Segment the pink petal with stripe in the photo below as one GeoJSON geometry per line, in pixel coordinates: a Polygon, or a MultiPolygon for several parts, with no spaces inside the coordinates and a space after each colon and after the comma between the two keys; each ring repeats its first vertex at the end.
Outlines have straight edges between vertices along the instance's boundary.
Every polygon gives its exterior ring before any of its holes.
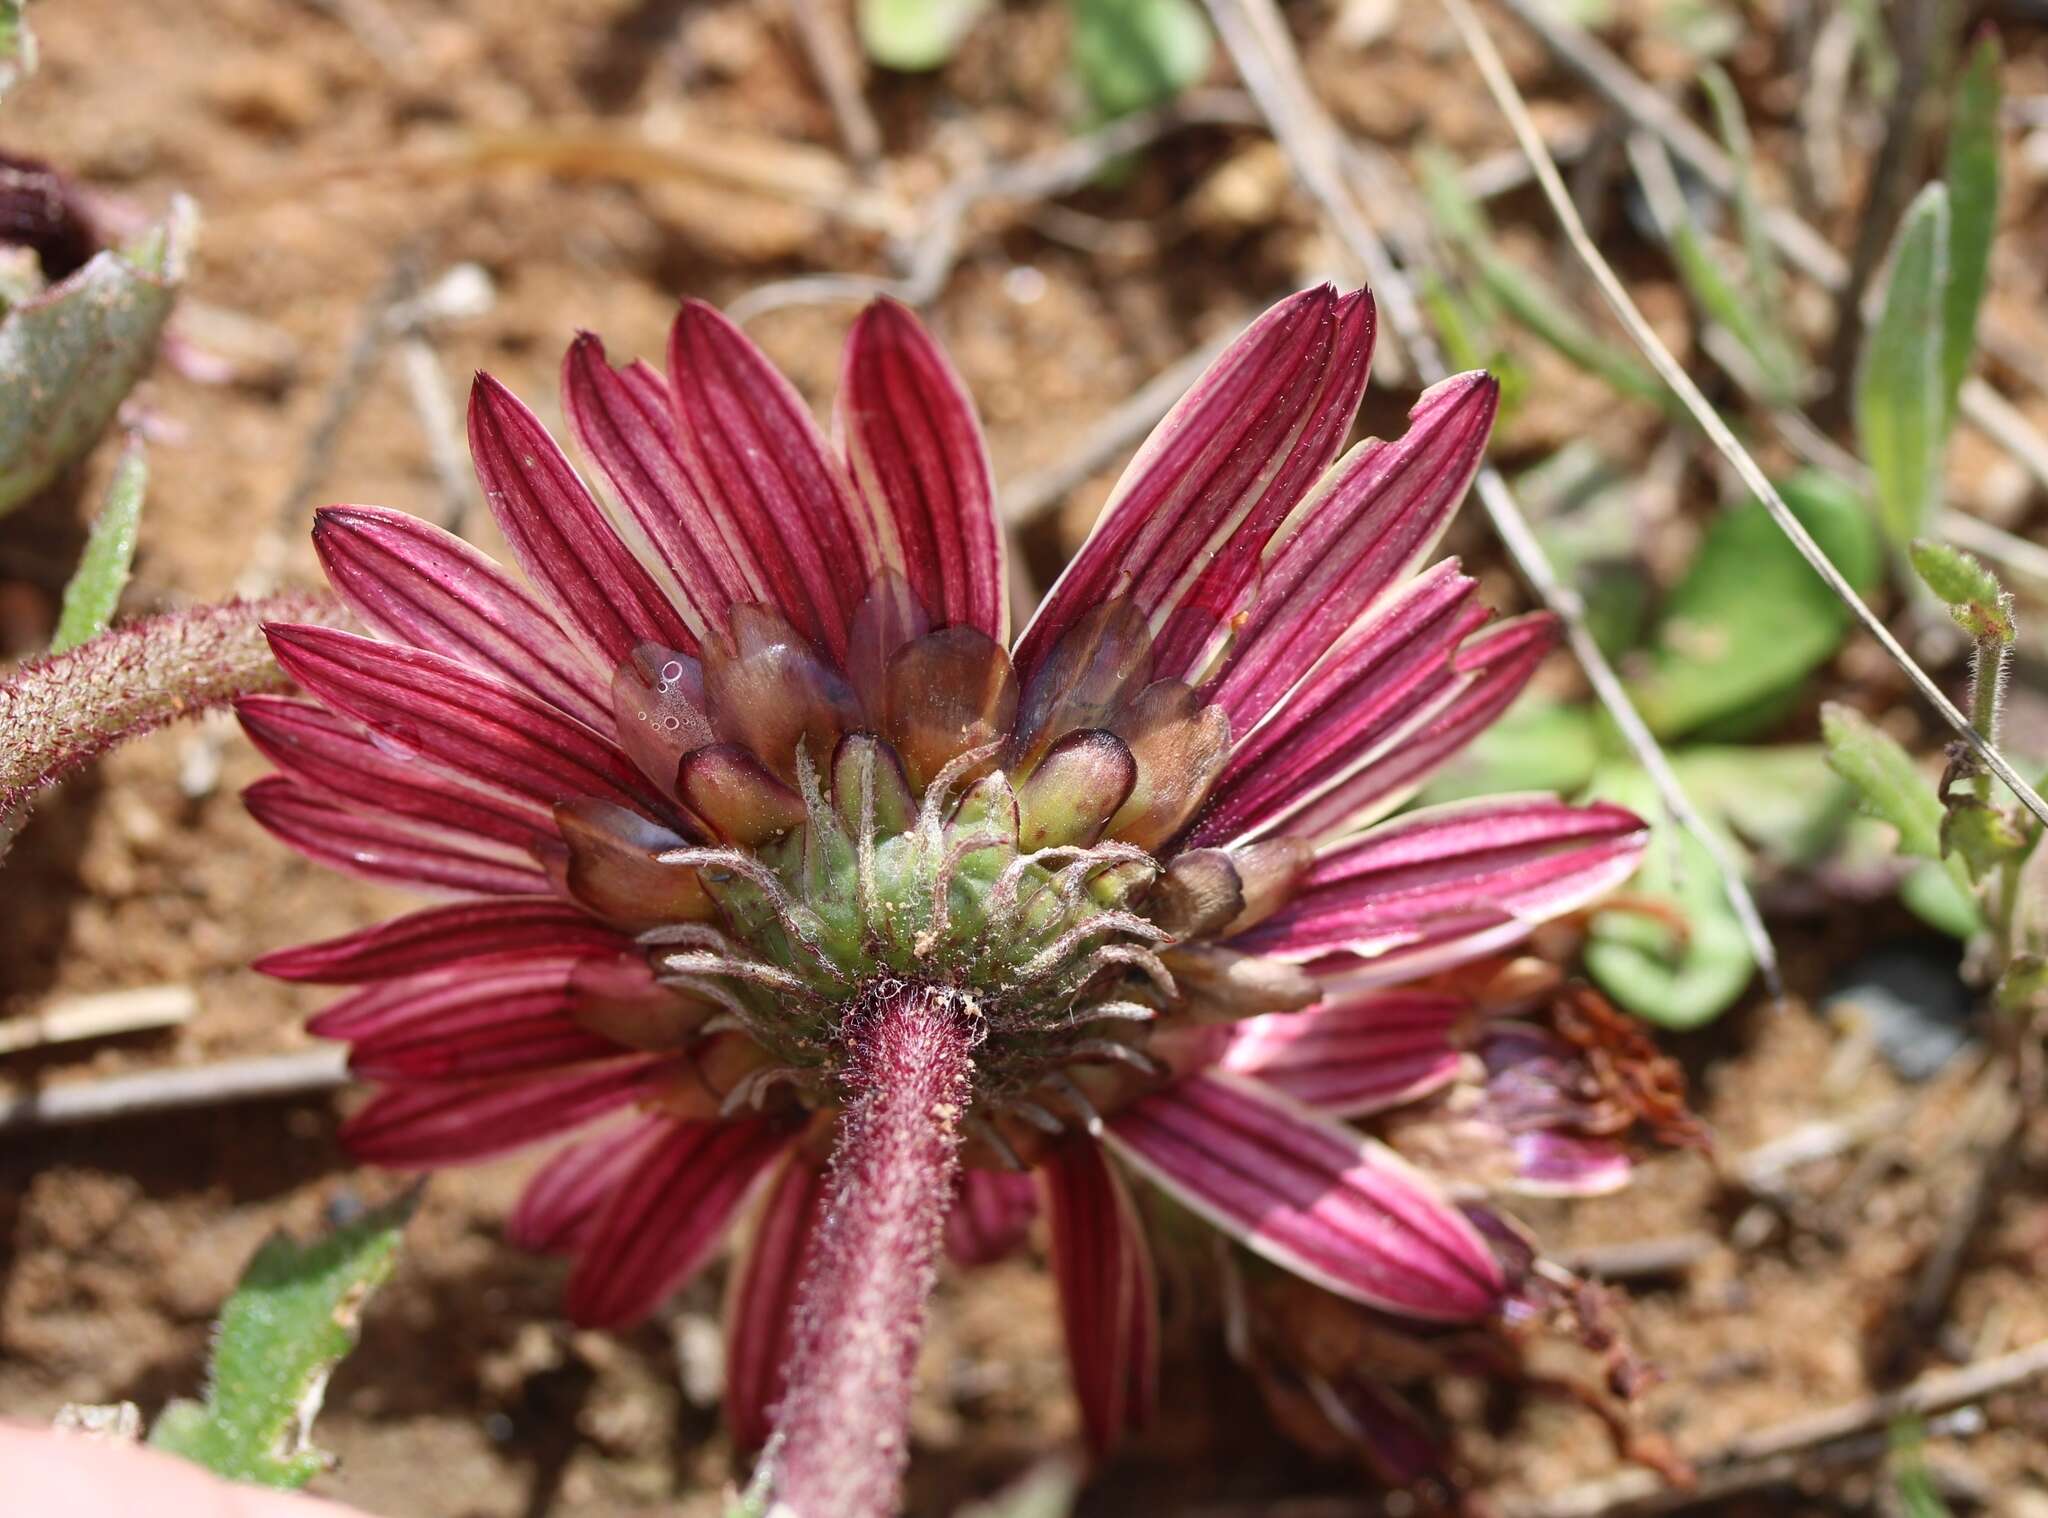
{"type": "MultiPolygon", "coordinates": [[[[313,1020],[311,1032],[352,1039],[348,1066],[359,1078],[387,1085],[425,1084],[555,1069],[618,1054],[619,1045],[590,1031],[571,1017],[570,977],[579,960],[560,958],[535,964],[464,965],[460,970],[407,978],[400,995],[384,995],[382,1008],[349,1007],[352,997],[313,1020]],[[354,1033],[336,1035],[335,1026],[354,1027],[354,1033]]],[[[379,985],[367,994],[374,998],[389,988],[379,985]]]]}
{"type": "Polygon", "coordinates": [[[536,1253],[558,1254],[574,1252],[588,1232],[588,1226],[647,1150],[663,1139],[675,1120],[662,1116],[630,1117],[586,1138],[574,1140],[557,1150],[529,1181],[504,1229],[508,1242],[536,1253]]]}
{"type": "Polygon", "coordinates": [[[650,1092],[662,1077],[662,1063],[646,1055],[569,1068],[547,1075],[416,1086],[382,1091],[342,1126],[341,1141],[357,1159],[401,1169],[432,1169],[498,1155],[563,1133],[627,1105],[650,1092]]]}
{"type": "Polygon", "coordinates": [[[1633,1160],[1625,1147],[1613,1139],[1547,1131],[1515,1133],[1509,1141],[1514,1167],[1514,1179],[1501,1189],[1524,1196],[1575,1197],[1610,1194],[1626,1187],[1632,1177],[1633,1160]]]}
{"type": "Polygon", "coordinates": [[[1452,672],[1463,679],[1449,703],[1354,774],[1296,811],[1288,820],[1289,832],[1316,838],[1339,838],[1389,813],[1409,799],[1422,784],[1494,722],[1515,701],[1557,641],[1558,624],[1550,614],[1536,612],[1485,628],[1468,639],[1453,658],[1452,672]]]}
{"type": "Polygon", "coordinates": [[[237,701],[236,715],[255,746],[280,769],[308,788],[361,809],[410,820],[446,833],[492,842],[530,856],[535,844],[556,836],[548,810],[535,802],[498,789],[485,789],[421,760],[414,752],[372,737],[351,721],[310,703],[278,696],[253,696],[237,701]]]}
{"type": "Polygon", "coordinates": [[[458,965],[373,983],[330,1004],[307,1023],[308,1031],[319,1037],[345,1041],[416,1032],[424,1028],[482,1026],[498,1016],[525,1017],[567,1005],[572,975],[588,956],[572,953],[548,958],[458,965]]]}
{"type": "Polygon", "coordinates": [[[549,900],[515,899],[457,903],[427,909],[325,941],[274,951],[254,963],[259,972],[290,981],[347,984],[389,979],[477,959],[504,961],[581,955],[617,955],[632,948],[631,940],[570,905],[549,900]]]}
{"type": "Polygon", "coordinates": [[[800,1148],[794,1148],[773,1183],[737,1269],[730,1276],[724,1317],[726,1351],[724,1417],[735,1444],[744,1452],[762,1448],[772,1431],[774,1410],[782,1395],[792,1339],[792,1319],[797,1293],[809,1260],[811,1237],[826,1196],[825,1169],[800,1148]]]}
{"type": "Polygon", "coordinates": [[[937,624],[976,627],[1001,642],[1007,625],[1002,532],[997,520],[993,479],[980,423],[965,386],[941,349],[906,306],[887,299],[874,302],[858,316],[847,342],[834,422],[849,470],[879,522],[893,528],[893,559],[937,624]]]}
{"type": "Polygon", "coordinates": [[[679,426],[680,451],[687,479],[734,544],[736,557],[752,567],[761,590],[795,625],[836,660],[845,658],[848,625],[880,560],[874,524],[798,393],[736,325],[706,303],[685,301],[670,334],[669,367],[679,426]]]}
{"type": "Polygon", "coordinates": [[[1118,1153],[1179,1200],[1273,1262],[1338,1294],[1383,1310],[1434,1321],[1470,1321],[1494,1311],[1505,1289],[1500,1269],[1476,1232],[1425,1177],[1385,1147],[1252,1082],[1213,1072],[1193,1076],[1136,1103],[1110,1119],[1106,1136],[1118,1153]]]}
{"type": "Polygon", "coordinates": [[[1446,528],[1481,460],[1498,404],[1498,385],[1487,375],[1475,373],[1450,378],[1427,390],[1410,413],[1410,427],[1398,441],[1364,443],[1325,479],[1268,567],[1253,615],[1233,644],[1214,697],[1224,704],[1239,732],[1255,723],[1338,642],[1375,601],[1420,566],[1446,528]]]}
{"type": "Polygon", "coordinates": [[[308,857],[349,874],[415,888],[492,895],[538,895],[552,890],[546,875],[528,865],[512,863],[498,854],[441,842],[425,831],[347,808],[280,774],[256,781],[241,794],[245,807],[268,832],[308,857]]]}
{"type": "Polygon", "coordinates": [[[1418,1098],[1445,1085],[1458,1074],[1464,1059],[1453,1038],[1472,1010],[1463,997],[1406,990],[1319,1004],[1298,1012],[1266,1014],[1229,1025],[1218,1067],[1253,1079],[1305,1105],[1336,1117],[1353,1118],[1418,1098]]]}
{"type": "Polygon", "coordinates": [[[468,427],[472,456],[488,504],[524,573],[545,594],[559,624],[579,643],[600,671],[615,669],[640,643],[653,642],[695,652],[694,635],[657,581],[633,553],[536,415],[491,375],[478,374],[471,393],[468,427]]]}
{"type": "Polygon", "coordinates": [[[1131,1430],[1147,1424],[1155,1410],[1158,1388],[1158,1312],[1151,1254],[1135,1205],[1099,1144],[1081,1139],[1058,1146],[1041,1166],[1051,1237],[1051,1252],[1072,1379],[1090,1450],[1101,1457],[1131,1430]]]}
{"type": "Polygon", "coordinates": [[[641,362],[616,370],[608,362],[600,339],[581,332],[565,355],[562,379],[563,403],[572,431],[679,586],[685,603],[682,609],[699,640],[724,629],[728,607],[760,599],[767,593],[741,543],[736,546],[688,479],[675,412],[675,399],[664,377],[641,362]]]}
{"type": "Polygon", "coordinates": [[[780,1119],[750,1119],[727,1122],[676,1122],[617,1183],[608,1202],[592,1217],[578,1241],[578,1256],[565,1288],[565,1308],[573,1321],[585,1327],[624,1327],[644,1318],[701,1266],[720,1242],[765,1169],[790,1146],[792,1130],[780,1119]]]}
{"type": "Polygon", "coordinates": [[[1453,700],[1464,680],[1453,668],[1454,653],[1488,615],[1476,598],[1476,585],[1449,559],[1409,583],[1352,632],[1265,720],[1236,745],[1190,838],[1196,844],[1224,843],[1279,830],[1298,834],[1294,816],[1387,754],[1397,753],[1406,736],[1453,700]]]}
{"type": "Polygon", "coordinates": [[[947,1255],[955,1264],[970,1267],[993,1263],[1013,1253],[1024,1242],[1038,1213],[1038,1187],[1030,1175],[1004,1171],[966,1169],[960,1175],[952,1208],[946,1216],[944,1239],[947,1255]]]}
{"type": "Polygon", "coordinates": [[[539,699],[471,671],[444,656],[383,643],[346,632],[311,625],[267,624],[265,630],[279,663],[293,679],[332,708],[358,720],[402,753],[411,750],[464,775],[548,806],[585,795],[612,801],[660,818],[669,810],[643,775],[607,740],[539,699]]]}
{"type": "Polygon", "coordinates": [[[1158,631],[1154,677],[1191,678],[1198,674],[1223,627],[1250,600],[1264,547],[1336,456],[1351,425],[1369,364],[1374,327],[1372,303],[1363,290],[1341,297],[1328,285],[1290,296],[1264,313],[1227,349],[1158,426],[1128,467],[1089,539],[1058,581],[1019,643],[1016,666],[1027,679],[1072,624],[1115,596],[1129,595],[1158,631]]]}
{"type": "Polygon", "coordinates": [[[422,1030],[365,1038],[350,1050],[349,1069],[357,1078],[387,1087],[441,1085],[449,1082],[548,1072],[620,1054],[619,1045],[585,1029],[561,1010],[518,1017],[502,1015],[479,1027],[422,1030]]]}
{"type": "Polygon", "coordinates": [[[599,730],[609,730],[608,668],[597,670],[563,632],[540,602],[483,554],[455,536],[415,517],[376,506],[329,506],[314,513],[314,544],[330,584],[366,625],[398,642],[429,649],[525,690],[599,730]]]}
{"type": "Polygon", "coordinates": [[[1575,808],[1549,796],[1510,796],[1460,802],[1406,814],[1320,856],[1295,899],[1274,916],[1231,942],[1236,949],[1301,961],[1338,952],[1367,956],[1406,946],[1463,917],[1467,930],[1491,931],[1483,919],[1503,914],[1523,930],[1589,903],[1630,877],[1639,861],[1648,831],[1636,815],[1607,803],[1575,808]]]}

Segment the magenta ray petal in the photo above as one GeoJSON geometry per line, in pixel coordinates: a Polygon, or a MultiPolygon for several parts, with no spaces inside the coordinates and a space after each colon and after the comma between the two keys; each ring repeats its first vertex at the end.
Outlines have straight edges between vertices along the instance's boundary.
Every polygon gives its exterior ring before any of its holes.
{"type": "Polygon", "coordinates": [[[255,695],[237,702],[236,715],[255,746],[284,772],[314,790],[354,806],[504,845],[529,854],[534,843],[556,836],[547,810],[529,800],[500,791],[485,791],[420,760],[411,753],[371,738],[352,722],[313,704],[284,697],[255,695]]]}
{"type": "Polygon", "coordinates": [[[578,1248],[591,1222],[646,1151],[665,1137],[674,1120],[661,1115],[619,1120],[588,1137],[576,1139],[557,1150],[530,1179],[505,1227],[506,1238],[515,1246],[538,1253],[569,1253],[578,1248]]]}
{"type": "Polygon", "coordinates": [[[849,622],[879,561],[873,523],[800,396],[738,327],[702,301],[685,301],[671,332],[669,361],[684,468],[692,487],[735,540],[739,556],[757,566],[763,590],[798,628],[837,660],[845,658],[849,622]]]}
{"type": "Polygon", "coordinates": [[[993,479],[980,424],[968,392],[946,356],[907,307],[886,298],[870,304],[857,319],[847,341],[835,422],[848,467],[880,524],[893,525],[894,555],[910,585],[938,623],[976,627],[1001,642],[1007,622],[1002,533],[997,521],[993,479]]]}
{"type": "Polygon", "coordinates": [[[322,1038],[349,1041],[388,1035],[405,1035],[428,1027],[479,1027],[497,1017],[529,1017],[567,1005],[572,972],[589,957],[579,952],[540,959],[462,964],[372,983],[330,1004],[308,1022],[308,1031],[322,1038]]]}
{"type": "Polygon", "coordinates": [[[1194,677],[1221,626],[1245,607],[1265,545],[1336,455],[1351,424],[1369,363],[1374,327],[1372,303],[1363,290],[1343,297],[1324,285],[1285,299],[1264,313],[1226,350],[1161,422],[1125,472],[1087,542],[1062,575],[1018,645],[1017,667],[1027,679],[1067,630],[1093,607],[1127,593],[1163,636],[1154,677],[1194,677]]]}
{"type": "Polygon", "coordinates": [[[648,1093],[666,1073],[662,1062],[651,1056],[640,1055],[562,1069],[552,1074],[406,1087],[382,1091],[342,1126],[341,1141],[357,1159],[401,1169],[432,1169],[502,1154],[579,1127],[648,1093]]]}
{"type": "Polygon", "coordinates": [[[451,1082],[551,1071],[618,1054],[620,1046],[583,1028],[560,1010],[517,1017],[502,1015],[474,1027],[420,1030],[365,1038],[351,1048],[348,1069],[359,1078],[388,1087],[438,1085],[451,1082]]]}
{"type": "Polygon", "coordinates": [[[265,630],[278,661],[292,678],[330,707],[358,720],[401,750],[414,750],[458,772],[549,806],[585,795],[610,800],[660,818],[669,810],[641,772],[599,734],[534,697],[473,672],[443,656],[312,625],[268,624],[265,630]]]}
{"type": "Polygon", "coordinates": [[[735,1444],[747,1452],[763,1447],[772,1431],[772,1415],[784,1392],[796,1294],[808,1262],[810,1240],[826,1195],[825,1168],[799,1148],[793,1148],[764,1203],[740,1265],[730,1277],[724,1318],[726,1348],[724,1417],[735,1444]]]}
{"type": "Polygon", "coordinates": [[[469,438],[474,462],[489,505],[523,571],[546,594],[561,625],[580,642],[599,670],[614,670],[640,643],[653,642],[695,653],[695,636],[646,567],[637,559],[537,417],[504,386],[487,374],[477,375],[469,407],[469,438]]]}
{"type": "Polygon", "coordinates": [[[412,516],[378,507],[330,506],[314,513],[314,544],[330,584],[366,625],[398,642],[430,649],[527,691],[601,731],[609,730],[608,669],[593,668],[541,604],[487,557],[452,534],[412,516]]]}
{"type": "Polygon", "coordinates": [[[780,1119],[747,1119],[727,1122],[678,1122],[620,1179],[609,1201],[591,1220],[579,1243],[579,1255],[565,1288],[565,1307],[572,1320],[586,1327],[621,1327],[641,1320],[704,1262],[720,1241],[766,1167],[789,1147],[792,1131],[780,1119]]]}
{"type": "Polygon", "coordinates": [[[1373,441],[1361,446],[1328,476],[1266,571],[1257,606],[1232,647],[1214,698],[1222,702],[1239,732],[1257,722],[1330,649],[1382,594],[1420,566],[1447,527],[1483,455],[1498,403],[1498,384],[1476,372],[1447,379],[1425,392],[1411,412],[1409,430],[1396,442],[1373,441]]]}
{"type": "Polygon", "coordinates": [[[1525,928],[1584,905],[1623,882],[1635,869],[1646,840],[1646,827],[1633,813],[1607,803],[1575,807],[1548,796],[1509,796],[1460,802],[1406,814],[1326,853],[1313,866],[1298,895],[1279,913],[1231,942],[1235,949],[1299,960],[1342,951],[1365,956],[1410,944],[1451,918],[1502,913],[1525,928]]]}
{"type": "Polygon", "coordinates": [[[595,462],[680,587],[700,637],[723,629],[728,606],[759,599],[766,593],[727,540],[718,521],[689,482],[682,454],[673,396],[664,377],[642,363],[614,371],[597,336],[581,332],[564,357],[562,384],[564,407],[576,439],[595,462]]]}
{"type": "Polygon", "coordinates": [[[528,865],[516,864],[491,854],[440,841],[419,830],[349,809],[280,774],[254,782],[241,793],[246,808],[268,832],[311,859],[356,876],[418,888],[495,895],[547,894],[552,889],[545,875],[528,865]]]}
{"type": "Polygon", "coordinates": [[[1118,1153],[1188,1206],[1275,1263],[1348,1299],[1430,1321],[1470,1321],[1496,1309],[1505,1288],[1499,1267],[1471,1226],[1420,1173],[1379,1144],[1251,1082],[1211,1072],[1193,1076],[1136,1103],[1109,1121],[1107,1137],[1118,1153]]]}
{"type": "Polygon", "coordinates": [[[1466,681],[1440,711],[1354,774],[1317,797],[1288,817],[1288,831],[1302,837],[1339,837],[1393,810],[1496,720],[1515,701],[1557,641],[1558,623],[1548,612],[1536,612],[1487,627],[1470,637],[1453,658],[1453,672],[1466,681]]]}
{"type": "Polygon", "coordinates": [[[1453,654],[1488,614],[1475,597],[1476,583],[1459,572],[1456,560],[1447,560],[1412,581],[1358,627],[1230,755],[1190,840],[1197,844],[1225,843],[1280,828],[1299,835],[1293,816],[1365,768],[1452,699],[1465,679],[1453,669],[1453,654]]]}
{"type": "Polygon", "coordinates": [[[953,1205],[946,1217],[944,1241],[948,1257],[956,1264],[969,1267],[990,1264],[1007,1256],[1023,1243],[1038,1212],[1038,1187],[1030,1175],[1004,1171],[971,1169],[961,1172],[953,1205]]]}
{"type": "Polygon", "coordinates": [[[1463,1058],[1452,1037],[1471,1008],[1463,998],[1438,993],[1399,990],[1316,1005],[1298,1012],[1266,1014],[1228,1025],[1218,1068],[1254,1079],[1309,1107],[1337,1117],[1353,1118],[1415,1099],[1448,1083],[1459,1071],[1463,1058]]]}
{"type": "Polygon", "coordinates": [[[616,955],[632,948],[632,940],[570,905],[549,900],[503,899],[457,903],[425,909],[332,939],[271,952],[254,962],[258,971],[284,980],[335,984],[357,984],[437,969],[470,959],[519,960],[578,954],[616,955]]]}
{"type": "Polygon", "coordinates": [[[1090,1448],[1098,1457],[1151,1417],[1157,1398],[1158,1331],[1156,1293],[1151,1255],[1135,1205],[1098,1143],[1082,1140],[1060,1145],[1041,1166],[1051,1231],[1051,1251],[1072,1378],[1090,1448]]]}

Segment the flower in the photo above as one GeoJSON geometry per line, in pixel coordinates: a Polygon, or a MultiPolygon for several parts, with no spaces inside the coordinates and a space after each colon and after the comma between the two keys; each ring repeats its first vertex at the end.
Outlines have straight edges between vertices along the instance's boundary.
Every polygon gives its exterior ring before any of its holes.
{"type": "Polygon", "coordinates": [[[411,1170],[458,1164],[585,1129],[536,1174],[510,1225],[519,1243],[572,1255],[567,1309],[587,1325],[638,1319],[703,1262],[753,1195],[766,1193],[729,1311],[729,1417],[743,1442],[764,1438],[797,1342],[808,1240],[822,1228],[835,1123],[907,1059],[892,1008],[946,1025],[960,1079],[917,1088],[954,1197],[945,1232],[958,1256],[999,1253],[1044,1195],[1077,1392],[1098,1449],[1142,1417],[1154,1390],[1151,1261],[1122,1172],[1135,1171],[1277,1264],[1350,1300],[1432,1323],[1485,1320],[1510,1293],[1497,1253],[1438,1183],[1341,1117],[1436,1089],[1465,1056],[1397,987],[1505,947],[1632,873],[1644,830],[1629,812],[1523,795],[1387,815],[1510,702],[1554,639],[1545,617],[1492,623],[1455,561],[1423,567],[1480,460],[1498,400],[1491,378],[1465,374],[1424,393],[1402,438],[1342,451],[1364,387],[1375,322],[1369,296],[1319,287],[1274,305],[1219,358],[1138,453],[1093,533],[1012,647],[994,484],[971,401],[941,351],[904,307],[878,301],[853,326],[829,443],[796,393],[731,321],[694,301],[675,320],[666,377],[579,336],[563,368],[567,419],[620,509],[602,506],[531,412],[488,376],[472,392],[469,436],[481,483],[530,589],[461,541],[403,513],[344,505],[319,513],[314,540],[333,587],[377,638],[306,625],[269,629],[279,663],[314,700],[248,699],[241,720],[281,771],[248,792],[257,819],[298,850],[356,874],[455,893],[453,902],[260,961],[276,977],[361,987],[313,1021],[381,1091],[344,1130],[360,1158],[411,1170]]]}

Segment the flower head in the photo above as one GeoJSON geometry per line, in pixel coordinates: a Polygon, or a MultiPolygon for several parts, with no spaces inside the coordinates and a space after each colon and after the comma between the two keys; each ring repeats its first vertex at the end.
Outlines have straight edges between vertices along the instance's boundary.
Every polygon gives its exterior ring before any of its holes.
{"type": "Polygon", "coordinates": [[[992,477],[970,399],[937,346],[902,306],[871,305],[850,334],[832,438],[736,326],[694,301],[676,319],[667,370],[611,367],[595,337],[572,345],[562,378],[568,421],[618,508],[601,505],[529,410],[492,379],[478,379],[469,424],[479,478],[529,585],[422,521],[371,507],[328,508],[314,533],[330,581],[377,638],[315,627],[272,627],[277,658],[314,700],[250,699],[241,718],[282,771],[249,793],[257,817],[293,846],[346,870],[455,893],[453,902],[262,961],[272,975],[361,987],[315,1020],[383,1090],[346,1129],[360,1156],[407,1169],[450,1165],[588,1128],[537,1173],[511,1226],[520,1242],[573,1254],[569,1311],[595,1325],[643,1316],[705,1258],[752,1193],[768,1192],[730,1316],[730,1414],[743,1439],[767,1433],[837,1114],[889,1075],[891,1011],[912,999],[966,1054],[959,1086],[935,1084],[931,1122],[963,1139],[946,1240],[961,1259],[999,1254],[1044,1197],[1085,1423],[1099,1446],[1142,1416],[1152,1391],[1151,1264],[1122,1170],[1150,1179],[1273,1261],[1349,1299],[1428,1322],[1484,1320],[1509,1294],[1497,1252],[1437,1181],[1339,1119],[1437,1093],[1478,1055],[1489,1074],[1468,1127],[1524,1135],[1548,1050],[1474,1038],[1452,1010],[1400,986],[1495,951],[1628,876],[1643,844],[1634,816],[1521,796],[1386,816],[1509,703],[1552,641],[1545,618],[1492,623],[1455,561],[1424,567],[1482,455],[1498,392],[1477,374],[1426,391],[1403,438],[1345,451],[1373,345],[1370,298],[1321,287],[1275,305],[1214,364],[1134,459],[1092,536],[1012,646],[992,477]]]}

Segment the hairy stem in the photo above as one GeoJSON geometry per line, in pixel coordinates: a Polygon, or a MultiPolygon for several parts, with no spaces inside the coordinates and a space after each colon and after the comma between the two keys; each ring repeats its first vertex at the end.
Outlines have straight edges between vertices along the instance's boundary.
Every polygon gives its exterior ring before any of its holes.
{"type": "Polygon", "coordinates": [[[884,1518],[895,1511],[907,1454],[907,1424],[915,1369],[942,1225],[958,1167],[959,1130],[969,1101],[971,1031],[954,995],[926,987],[894,987],[849,1020],[848,1100],[838,1128],[828,1198],[799,1300],[786,1391],[768,1458],[772,1509],[805,1518],[884,1518]]]}
{"type": "Polygon", "coordinates": [[[245,695],[288,688],[289,683],[275,662],[261,628],[265,621],[343,622],[345,614],[331,596],[300,593],[191,609],[139,620],[95,637],[70,651],[30,662],[0,684],[0,817],[18,813],[37,790],[60,779],[122,741],[245,695]]]}

